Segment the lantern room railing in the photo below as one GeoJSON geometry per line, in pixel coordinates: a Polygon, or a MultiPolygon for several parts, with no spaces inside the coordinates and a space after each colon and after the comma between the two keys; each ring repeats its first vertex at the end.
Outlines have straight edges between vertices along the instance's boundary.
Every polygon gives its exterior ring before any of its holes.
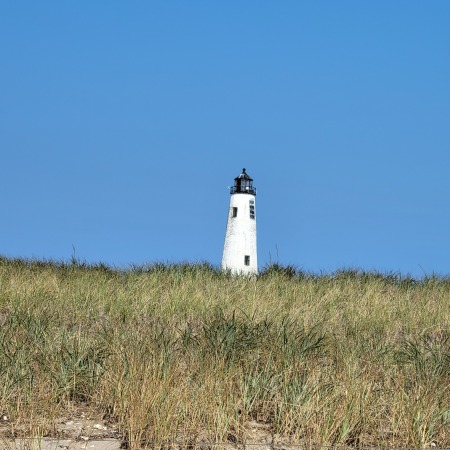
{"type": "Polygon", "coordinates": [[[240,193],[244,193],[254,195],[256,195],[256,188],[251,187],[247,186],[232,186],[234,187],[230,187],[230,194],[240,193]]]}

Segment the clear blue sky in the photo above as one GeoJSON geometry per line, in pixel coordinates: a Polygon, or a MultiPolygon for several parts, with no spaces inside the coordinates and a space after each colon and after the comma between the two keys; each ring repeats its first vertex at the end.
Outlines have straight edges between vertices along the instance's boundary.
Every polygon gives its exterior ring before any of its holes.
{"type": "Polygon", "coordinates": [[[0,2],[0,107],[1,197],[0,252],[5,256],[70,260],[75,246],[76,257],[87,262],[102,262],[121,267],[158,261],[203,261],[220,264],[229,200],[228,187],[245,166],[258,190],[257,203],[259,263],[280,262],[316,272],[352,267],[413,274],[450,273],[450,2],[446,0],[428,2],[407,0],[383,1],[124,1],[71,2],[41,1],[0,2]]]}

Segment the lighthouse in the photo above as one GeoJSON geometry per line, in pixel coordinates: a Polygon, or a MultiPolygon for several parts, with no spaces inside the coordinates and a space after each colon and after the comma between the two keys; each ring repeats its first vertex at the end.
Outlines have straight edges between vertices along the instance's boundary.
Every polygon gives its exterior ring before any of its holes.
{"type": "Polygon", "coordinates": [[[230,188],[230,204],[223,253],[221,266],[223,270],[229,270],[234,274],[241,274],[245,275],[258,273],[257,256],[256,208],[255,202],[256,198],[256,190],[253,186],[253,180],[246,172],[245,167],[239,176],[234,179],[234,186],[230,188]]]}

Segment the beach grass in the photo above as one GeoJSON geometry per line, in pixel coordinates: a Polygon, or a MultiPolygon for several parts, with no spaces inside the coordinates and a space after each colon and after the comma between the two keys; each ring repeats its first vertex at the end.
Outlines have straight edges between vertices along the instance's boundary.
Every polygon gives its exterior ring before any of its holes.
{"type": "Polygon", "coordinates": [[[40,432],[51,436],[57,422],[77,408],[91,409],[117,425],[129,448],[168,448],[168,442],[185,442],[192,448],[205,442],[246,443],[250,424],[262,424],[273,439],[282,439],[308,446],[323,445],[449,448],[450,444],[450,277],[429,276],[419,280],[400,275],[344,270],[329,274],[309,274],[288,266],[270,265],[258,277],[234,277],[207,264],[155,264],[120,270],[101,264],[21,260],[2,257],[0,261],[0,413],[7,418],[1,426],[12,435],[40,432]]]}

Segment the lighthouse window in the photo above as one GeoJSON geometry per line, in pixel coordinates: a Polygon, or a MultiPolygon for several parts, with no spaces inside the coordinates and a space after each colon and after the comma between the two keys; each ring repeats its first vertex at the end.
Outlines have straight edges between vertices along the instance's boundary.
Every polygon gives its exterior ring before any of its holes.
{"type": "Polygon", "coordinates": [[[245,255],[244,260],[244,264],[247,266],[251,265],[250,264],[250,257],[249,255],[245,255]]]}
{"type": "Polygon", "coordinates": [[[234,217],[232,218],[237,217],[237,213],[238,209],[237,207],[232,207],[232,217],[234,217]]]}
{"type": "Polygon", "coordinates": [[[255,210],[254,201],[252,200],[250,200],[249,208],[250,216],[251,219],[255,219],[255,210]]]}

